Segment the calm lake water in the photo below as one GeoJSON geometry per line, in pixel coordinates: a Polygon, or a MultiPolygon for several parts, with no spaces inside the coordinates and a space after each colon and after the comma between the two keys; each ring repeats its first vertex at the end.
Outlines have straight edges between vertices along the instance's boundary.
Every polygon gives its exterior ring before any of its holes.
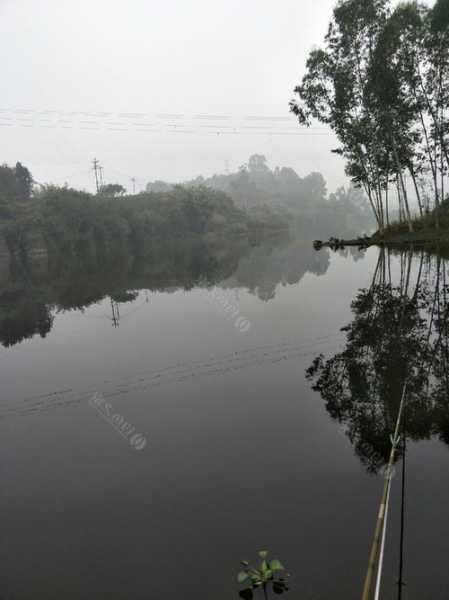
{"type": "MultiPolygon", "coordinates": [[[[11,600],[148,599],[237,600],[240,560],[257,561],[257,550],[267,547],[292,573],[289,597],[298,600],[344,600],[360,598],[384,480],[381,474],[405,376],[411,377],[407,429],[403,596],[406,600],[447,600],[449,541],[449,419],[447,357],[446,262],[420,255],[381,254],[378,248],[342,253],[314,252],[309,242],[281,241],[250,246],[243,244],[173,243],[137,259],[126,256],[104,265],[98,259],[75,265],[37,260],[27,266],[2,264],[0,296],[1,458],[1,512],[2,516],[0,598],[11,600]],[[305,372],[321,352],[324,358],[308,379],[305,372]],[[372,290],[353,308],[360,289],[372,290]]],[[[402,460],[399,456],[392,488],[382,598],[398,598],[402,460]]]]}

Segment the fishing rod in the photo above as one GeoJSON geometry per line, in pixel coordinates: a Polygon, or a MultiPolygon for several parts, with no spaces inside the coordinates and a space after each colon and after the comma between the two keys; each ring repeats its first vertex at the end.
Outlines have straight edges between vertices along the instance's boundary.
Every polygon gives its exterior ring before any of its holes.
{"type": "Polygon", "coordinates": [[[405,523],[405,497],[406,475],[406,455],[407,449],[406,426],[406,422],[407,414],[404,408],[403,427],[403,433],[402,450],[403,450],[402,463],[401,498],[401,519],[400,538],[399,561],[398,593],[398,600],[402,600],[402,592],[405,585],[403,577],[404,567],[404,545],[405,523]]]}
{"type": "Polygon", "coordinates": [[[399,433],[406,396],[407,384],[405,383],[403,387],[402,395],[397,417],[394,434],[390,436],[391,444],[391,449],[385,477],[385,482],[380,504],[375,531],[370,553],[367,571],[364,584],[362,596],[362,600],[371,600],[375,572],[377,566],[377,575],[374,599],[378,600],[379,598],[382,573],[386,532],[391,485],[393,474],[393,466],[401,437],[399,433]]]}

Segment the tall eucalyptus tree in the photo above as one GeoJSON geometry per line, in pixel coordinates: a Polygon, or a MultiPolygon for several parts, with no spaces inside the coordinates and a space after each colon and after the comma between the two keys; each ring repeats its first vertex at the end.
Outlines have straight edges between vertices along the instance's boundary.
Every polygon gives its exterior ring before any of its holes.
{"type": "Polygon", "coordinates": [[[382,192],[387,183],[382,176],[379,166],[385,151],[379,143],[377,123],[366,101],[366,89],[372,56],[378,38],[389,16],[388,0],[346,0],[335,7],[323,48],[312,51],[307,62],[307,71],[301,83],[294,89],[300,98],[291,102],[291,109],[298,116],[300,123],[309,125],[312,117],[329,125],[335,131],[341,146],[334,151],[347,159],[346,172],[356,184],[364,187],[379,227],[383,230],[385,219],[382,192]]]}
{"type": "Polygon", "coordinates": [[[346,172],[355,184],[365,188],[380,231],[388,224],[391,207],[391,188],[396,187],[399,213],[413,232],[413,216],[409,196],[410,190],[406,178],[410,176],[420,215],[428,210],[428,201],[422,190],[431,182],[436,219],[445,191],[445,179],[449,170],[449,122],[447,111],[449,100],[449,0],[438,0],[431,10],[414,0],[402,3],[393,10],[390,0],[340,0],[335,9],[323,47],[312,51],[309,56],[304,77],[295,90],[297,97],[289,104],[301,124],[309,125],[314,118],[330,126],[339,138],[340,146],[333,151],[346,159],[346,172]]]}
{"type": "Polygon", "coordinates": [[[449,101],[449,4],[447,0],[437,0],[434,6],[428,15],[426,37],[427,65],[425,82],[423,86],[426,90],[428,101],[428,110],[431,123],[431,130],[435,151],[435,160],[439,170],[440,184],[440,197],[444,200],[444,178],[448,171],[449,165],[449,121],[447,113],[449,101]]]}

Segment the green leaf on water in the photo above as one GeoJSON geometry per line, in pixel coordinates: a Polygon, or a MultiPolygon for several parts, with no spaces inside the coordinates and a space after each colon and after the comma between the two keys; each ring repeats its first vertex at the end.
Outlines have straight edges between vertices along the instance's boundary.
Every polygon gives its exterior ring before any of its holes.
{"type": "Polygon", "coordinates": [[[238,574],[238,578],[237,578],[239,583],[243,583],[249,579],[249,576],[247,572],[243,571],[238,574]]]}
{"type": "Polygon", "coordinates": [[[284,568],[282,564],[279,560],[275,559],[269,562],[269,566],[272,571],[284,570],[284,568]]]}

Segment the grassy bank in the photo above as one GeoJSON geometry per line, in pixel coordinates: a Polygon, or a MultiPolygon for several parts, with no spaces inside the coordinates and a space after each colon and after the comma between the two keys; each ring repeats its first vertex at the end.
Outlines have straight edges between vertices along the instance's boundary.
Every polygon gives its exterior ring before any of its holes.
{"type": "Polygon", "coordinates": [[[439,209],[438,212],[434,211],[413,220],[413,231],[411,232],[407,223],[403,222],[396,222],[389,225],[382,234],[378,231],[373,235],[371,239],[373,243],[399,244],[404,243],[435,244],[440,243],[445,244],[449,244],[449,200],[445,200],[439,209]]]}

